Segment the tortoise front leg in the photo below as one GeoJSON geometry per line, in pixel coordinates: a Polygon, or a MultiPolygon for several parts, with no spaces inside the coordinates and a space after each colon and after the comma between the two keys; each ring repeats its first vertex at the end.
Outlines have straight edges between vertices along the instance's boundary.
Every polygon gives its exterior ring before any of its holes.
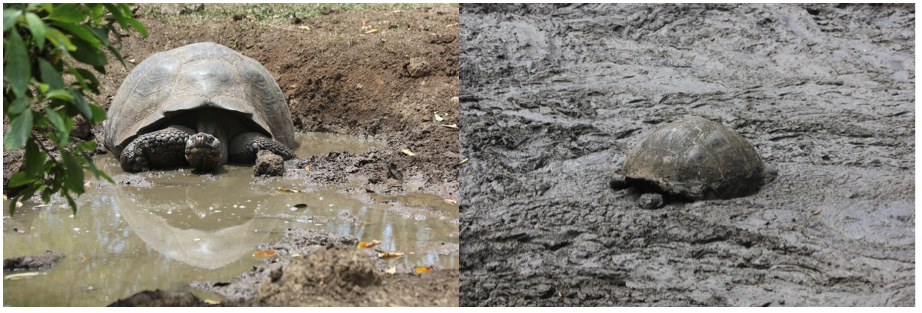
{"type": "Polygon", "coordinates": [[[161,130],[149,133],[143,134],[134,139],[122,152],[120,158],[120,162],[122,169],[128,172],[136,172],[147,171],[153,169],[177,167],[185,163],[185,147],[187,138],[195,133],[190,129],[182,126],[171,126],[161,130]]]}
{"type": "Polygon", "coordinates": [[[260,150],[268,150],[280,156],[286,161],[294,157],[293,151],[283,144],[257,132],[248,132],[239,134],[233,139],[229,148],[229,155],[232,162],[243,164],[251,164],[255,163],[257,154],[260,150]]]}

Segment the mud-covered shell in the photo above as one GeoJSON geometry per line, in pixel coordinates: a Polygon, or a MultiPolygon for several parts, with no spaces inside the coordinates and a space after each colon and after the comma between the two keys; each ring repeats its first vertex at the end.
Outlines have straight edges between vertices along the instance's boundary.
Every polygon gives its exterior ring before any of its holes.
{"type": "Polygon", "coordinates": [[[294,137],[291,116],[282,92],[272,76],[260,63],[229,48],[215,43],[206,42],[193,44],[155,54],[138,65],[124,80],[110,106],[104,126],[104,145],[118,157],[124,147],[138,135],[163,128],[167,119],[179,115],[184,111],[211,107],[237,112],[252,130],[262,132],[289,147],[294,147],[294,137]]]}
{"type": "Polygon", "coordinates": [[[662,126],[640,140],[629,152],[622,166],[622,173],[627,180],[651,184],[669,193],[693,199],[718,198],[730,198],[751,194],[761,187],[764,166],[754,147],[736,132],[718,123],[696,116],[686,116],[679,120],[662,126]]]}

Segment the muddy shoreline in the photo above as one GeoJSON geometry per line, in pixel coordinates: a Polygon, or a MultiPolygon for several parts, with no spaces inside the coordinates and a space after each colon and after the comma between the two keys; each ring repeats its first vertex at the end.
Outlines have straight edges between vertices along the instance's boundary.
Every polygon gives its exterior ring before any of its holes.
{"type": "Polygon", "coordinates": [[[471,159],[461,167],[461,306],[915,306],[914,93],[914,7],[895,5],[461,5],[461,124],[461,154],[471,159]],[[727,200],[669,203],[656,211],[637,208],[634,194],[609,188],[609,181],[633,144],[649,131],[690,113],[727,125],[752,143],[766,164],[777,169],[778,177],[754,195],[727,200]]]}

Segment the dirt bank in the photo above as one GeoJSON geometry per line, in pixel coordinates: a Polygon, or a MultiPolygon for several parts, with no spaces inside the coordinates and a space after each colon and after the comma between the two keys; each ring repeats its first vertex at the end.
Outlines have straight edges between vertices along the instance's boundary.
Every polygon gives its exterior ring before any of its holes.
{"type": "Polygon", "coordinates": [[[915,306],[914,117],[914,6],[859,5],[498,5],[461,5],[461,123],[461,154],[471,159],[461,167],[461,305],[796,306],[915,306]],[[620,167],[627,152],[645,133],[690,113],[728,125],[750,141],[766,163],[776,169],[779,176],[754,195],[735,199],[666,204],[662,209],[642,210],[634,202],[636,195],[608,188],[612,171],[620,167]]]}

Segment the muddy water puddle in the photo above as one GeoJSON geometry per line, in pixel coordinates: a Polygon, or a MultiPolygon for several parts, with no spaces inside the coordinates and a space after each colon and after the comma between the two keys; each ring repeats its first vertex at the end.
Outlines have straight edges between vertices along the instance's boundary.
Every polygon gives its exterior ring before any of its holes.
{"type": "MultiPolygon", "coordinates": [[[[215,175],[197,175],[186,169],[141,173],[140,186],[90,182],[86,194],[79,198],[77,215],[60,203],[47,206],[26,202],[4,225],[4,258],[39,254],[47,250],[63,253],[67,256],[51,269],[29,279],[4,282],[4,306],[94,306],[105,305],[143,290],[189,290],[188,283],[195,281],[227,281],[265,261],[252,257],[259,244],[277,241],[288,228],[314,229],[355,236],[362,241],[381,240],[378,250],[402,252],[404,256],[388,260],[389,265],[432,266],[439,268],[458,268],[458,206],[446,203],[439,197],[432,195],[387,196],[367,193],[358,186],[333,186],[304,188],[296,179],[279,179],[265,183],[254,183],[251,167],[225,166],[225,170],[215,175]],[[302,192],[283,192],[280,188],[302,192]]],[[[302,158],[337,151],[360,153],[383,143],[327,134],[299,134],[297,155],[302,158]]],[[[124,175],[113,155],[97,155],[96,163],[111,176],[124,175]]],[[[4,216],[10,214],[4,202],[4,216]]]]}

